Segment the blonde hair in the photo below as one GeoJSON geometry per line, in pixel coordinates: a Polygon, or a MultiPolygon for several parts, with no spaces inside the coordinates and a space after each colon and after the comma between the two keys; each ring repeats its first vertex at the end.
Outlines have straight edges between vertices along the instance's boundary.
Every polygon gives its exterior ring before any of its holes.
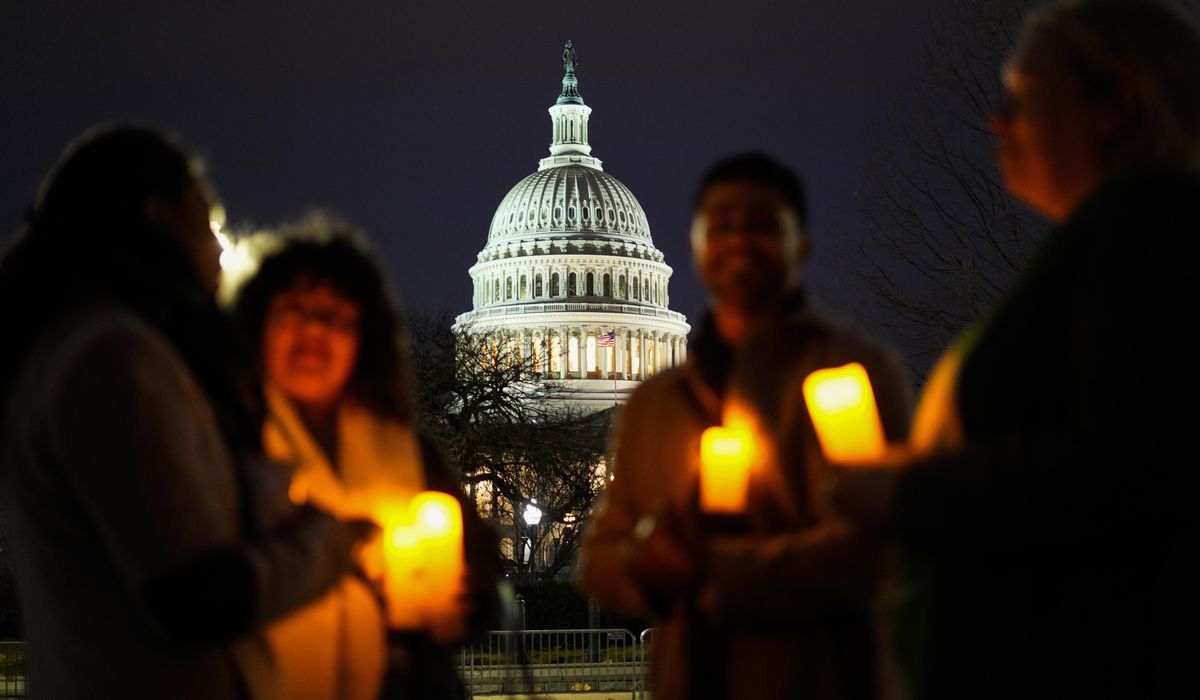
{"type": "Polygon", "coordinates": [[[1115,165],[1154,160],[1200,167],[1200,25],[1180,8],[1149,0],[1063,0],[1040,8],[1029,15],[1011,61],[1017,65],[1035,39],[1050,39],[1067,51],[1073,71],[1092,98],[1100,100],[1133,97],[1136,120],[1109,153],[1115,165]]]}

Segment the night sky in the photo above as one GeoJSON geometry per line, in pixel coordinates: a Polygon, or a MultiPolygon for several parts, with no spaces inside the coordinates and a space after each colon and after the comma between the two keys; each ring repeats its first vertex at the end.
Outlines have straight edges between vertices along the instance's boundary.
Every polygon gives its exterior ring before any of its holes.
{"type": "Polygon", "coordinates": [[[381,251],[406,305],[421,310],[465,311],[471,306],[469,268],[484,243],[494,209],[513,184],[536,169],[550,142],[549,108],[560,90],[562,43],[572,38],[578,51],[580,92],[593,111],[589,129],[594,154],[639,197],[656,243],[674,270],[671,307],[693,317],[706,301],[690,263],[686,240],[693,185],[706,166],[721,156],[747,149],[762,149],[799,168],[809,186],[814,247],[811,284],[820,297],[833,298],[843,289],[831,261],[832,235],[853,236],[857,224],[851,201],[878,125],[921,69],[921,36],[935,26],[943,0],[838,0],[710,2],[691,0],[591,3],[545,2],[182,2],[69,2],[55,1],[0,4],[0,224],[5,238],[15,230],[42,177],[70,139],[97,122],[123,120],[174,130],[203,154],[232,225],[270,225],[314,206],[333,208],[368,230],[381,251]]]}

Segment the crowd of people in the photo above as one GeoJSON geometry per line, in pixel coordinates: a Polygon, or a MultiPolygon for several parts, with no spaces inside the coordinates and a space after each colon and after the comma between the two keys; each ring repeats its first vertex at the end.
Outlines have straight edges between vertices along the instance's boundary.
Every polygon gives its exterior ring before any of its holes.
{"type": "MultiPolygon", "coordinates": [[[[912,410],[904,369],[891,350],[812,304],[802,283],[810,246],[801,178],[773,158],[752,152],[720,160],[702,179],[696,194],[690,244],[712,303],[691,338],[686,362],[641,384],[623,409],[614,438],[613,480],[592,519],[578,569],[580,589],[609,609],[655,620],[655,698],[836,698],[1189,697],[1199,580],[1188,562],[1196,531],[1190,444],[1190,371],[1168,365],[1192,312],[1186,243],[1200,226],[1200,28],[1176,7],[1149,0],[1060,0],[1030,13],[1002,74],[1005,96],[992,121],[1004,186],[1055,224],[1039,252],[1002,301],[944,351],[912,410]],[[801,388],[812,370],[860,362],[872,380],[888,450],[877,462],[837,463],[822,452],[801,388]],[[713,517],[697,505],[701,434],[735,407],[750,416],[769,453],[752,471],[744,514],[713,517]]],[[[461,698],[451,649],[498,621],[498,545],[434,444],[418,432],[403,321],[384,272],[361,231],[321,216],[282,227],[228,309],[216,304],[220,249],[210,227],[211,194],[200,160],[176,139],[148,128],[106,125],[73,142],[46,178],[23,228],[0,259],[0,307],[7,329],[0,351],[0,508],[21,602],[32,698],[461,698]],[[461,499],[464,572],[452,612],[402,629],[391,623],[378,575],[363,558],[381,530],[359,504],[381,487],[408,494],[432,490],[461,499]]]]}

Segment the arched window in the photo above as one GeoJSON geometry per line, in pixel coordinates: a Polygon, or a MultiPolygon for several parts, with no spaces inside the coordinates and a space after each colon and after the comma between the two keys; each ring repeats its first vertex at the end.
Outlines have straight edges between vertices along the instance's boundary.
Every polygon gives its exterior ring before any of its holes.
{"type": "Polygon", "coordinates": [[[582,221],[587,222],[590,218],[589,213],[591,208],[586,204],[584,204],[581,209],[582,221]]]}
{"type": "Polygon", "coordinates": [[[498,278],[494,280],[494,288],[491,301],[495,302],[500,300],[500,282],[498,278]]]}
{"type": "Polygon", "coordinates": [[[602,294],[606,297],[611,297],[612,293],[611,278],[610,274],[606,272],[602,278],[602,294]]]}
{"type": "Polygon", "coordinates": [[[539,298],[543,296],[543,277],[541,273],[535,274],[534,289],[534,297],[539,298]]]}
{"type": "Polygon", "coordinates": [[[567,279],[567,296],[577,296],[577,274],[574,272],[569,272],[567,279]]]}
{"type": "Polygon", "coordinates": [[[560,296],[560,278],[559,273],[555,272],[551,274],[550,289],[550,297],[556,297],[560,296]]]}
{"type": "Polygon", "coordinates": [[[522,274],[519,279],[519,299],[528,299],[528,290],[527,275],[522,274]]]}
{"type": "Polygon", "coordinates": [[[635,276],[632,279],[632,295],[634,300],[641,300],[640,291],[640,287],[639,278],[635,276]]]}
{"type": "Polygon", "coordinates": [[[594,281],[594,274],[590,271],[586,273],[586,296],[592,296],[595,294],[594,281]]]}
{"type": "Polygon", "coordinates": [[[643,299],[649,301],[649,279],[643,279],[643,299]]]}
{"type": "Polygon", "coordinates": [[[625,275],[621,274],[618,278],[617,289],[618,296],[622,298],[627,298],[628,294],[625,275]]]}
{"type": "Polygon", "coordinates": [[[505,300],[511,300],[513,296],[513,281],[511,277],[506,277],[505,296],[505,300]]]}

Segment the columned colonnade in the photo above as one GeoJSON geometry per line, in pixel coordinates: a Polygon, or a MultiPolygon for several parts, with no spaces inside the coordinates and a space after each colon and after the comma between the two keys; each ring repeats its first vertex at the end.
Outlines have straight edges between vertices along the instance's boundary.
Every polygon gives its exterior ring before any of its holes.
{"type": "Polygon", "coordinates": [[[607,347],[600,337],[610,331],[598,325],[562,325],[487,333],[487,353],[496,358],[508,357],[526,364],[534,371],[550,378],[569,379],[603,379],[644,380],[664,370],[681,364],[686,358],[686,336],[659,330],[619,328],[613,330],[613,345],[607,347]]]}

